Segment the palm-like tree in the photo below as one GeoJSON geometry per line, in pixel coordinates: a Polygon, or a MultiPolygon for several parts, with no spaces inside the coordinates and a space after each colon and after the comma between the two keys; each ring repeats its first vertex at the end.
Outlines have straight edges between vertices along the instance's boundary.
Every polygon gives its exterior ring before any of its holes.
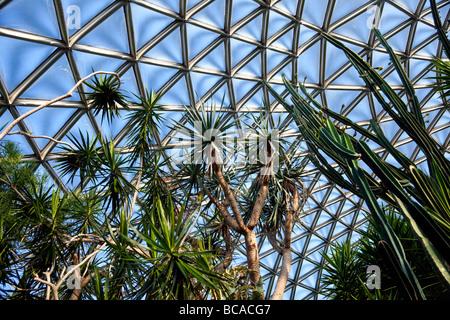
{"type": "MultiPolygon", "coordinates": [[[[66,176],[70,182],[79,181],[78,187],[65,193],[52,187],[44,177],[34,177],[34,168],[20,162],[20,157],[9,142],[0,141],[7,150],[1,162],[2,207],[7,205],[10,209],[1,212],[1,232],[2,296],[6,298],[85,299],[124,299],[139,298],[158,299],[181,298],[204,299],[208,297],[227,298],[229,280],[219,275],[214,269],[216,251],[210,249],[207,239],[195,240],[192,227],[196,220],[192,204],[187,202],[180,208],[181,196],[172,202],[172,186],[168,183],[167,174],[161,167],[165,163],[160,151],[152,148],[157,140],[162,107],[157,104],[160,96],[146,91],[133,110],[129,110],[125,95],[120,90],[120,82],[110,77],[97,77],[88,86],[93,90],[86,100],[89,112],[102,115],[101,121],[111,121],[120,114],[119,108],[127,108],[129,125],[127,144],[128,153],[121,153],[114,141],[102,136],[91,136],[81,133],[79,139],[69,136],[70,144],[59,141],[66,152],[57,162],[62,177],[66,176]],[[142,276],[148,276],[144,282],[142,276]]],[[[78,83],[76,88],[86,81],[88,77],[78,83]]],[[[4,136],[9,133],[9,126],[4,132],[4,136]]]]}
{"type": "MultiPolygon", "coordinates": [[[[189,143],[180,155],[167,153],[168,147],[162,147],[159,139],[164,109],[159,103],[161,95],[146,89],[132,106],[120,88],[120,79],[114,74],[93,73],[94,79],[88,86],[92,91],[86,94],[87,112],[101,115],[101,121],[111,122],[125,110],[128,130],[124,147],[118,148],[115,140],[101,135],[94,136],[80,132],[77,139],[73,134],[68,136],[69,142],[56,141],[65,152],[57,161],[61,177],[79,184],[72,190],[56,190],[43,178],[29,179],[30,183],[24,185],[23,178],[12,179],[9,173],[26,169],[17,160],[12,170],[3,161],[0,181],[8,194],[8,201],[1,201],[12,209],[2,214],[2,258],[4,286],[10,286],[3,296],[16,298],[33,297],[52,299],[219,299],[237,297],[263,298],[262,281],[260,273],[257,233],[265,234],[276,251],[284,257],[280,276],[272,298],[281,299],[286,286],[291,260],[290,247],[292,230],[306,193],[300,180],[304,164],[298,154],[300,143],[289,141],[287,123],[272,122],[270,111],[266,105],[258,115],[236,116],[220,104],[187,106],[183,120],[172,124],[175,136],[189,143]],[[238,269],[231,268],[234,252],[242,237],[245,244],[247,276],[237,281],[234,276],[238,269]],[[13,274],[9,269],[19,270],[22,264],[22,270],[13,274]],[[19,249],[22,255],[14,255],[19,249]]],[[[88,77],[78,83],[77,87],[87,81],[88,77]]]]}
{"type": "Polygon", "coordinates": [[[225,254],[224,265],[229,265],[233,251],[233,245],[228,233],[233,232],[236,238],[243,235],[244,239],[250,284],[255,287],[261,286],[258,247],[256,230],[266,233],[275,250],[283,256],[283,263],[280,276],[272,298],[280,300],[285,290],[291,262],[291,235],[296,216],[300,207],[305,190],[300,182],[301,175],[304,165],[298,158],[299,142],[292,143],[285,138],[288,128],[287,124],[280,121],[272,123],[268,107],[264,106],[258,115],[249,114],[245,117],[234,118],[223,112],[224,106],[217,107],[214,103],[209,111],[203,103],[199,107],[191,106],[187,107],[186,117],[173,127],[176,131],[199,140],[191,146],[194,155],[197,151],[200,156],[194,157],[201,162],[180,164],[180,177],[175,179],[178,184],[187,187],[189,195],[195,185],[195,192],[207,196],[208,205],[213,204],[216,210],[206,219],[209,226],[214,225],[224,239],[225,245],[225,254]],[[281,245],[277,238],[278,234],[284,237],[281,245]]]}

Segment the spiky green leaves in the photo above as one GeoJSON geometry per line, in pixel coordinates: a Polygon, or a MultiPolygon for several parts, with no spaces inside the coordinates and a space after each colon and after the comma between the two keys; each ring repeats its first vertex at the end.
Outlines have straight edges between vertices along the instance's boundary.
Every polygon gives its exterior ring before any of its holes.
{"type": "Polygon", "coordinates": [[[211,251],[207,244],[192,238],[190,233],[195,222],[195,212],[190,213],[185,210],[185,206],[181,207],[180,217],[188,215],[187,219],[175,219],[176,215],[173,204],[170,200],[165,205],[160,199],[156,199],[149,213],[150,220],[147,228],[142,230],[132,229],[138,236],[138,240],[128,239],[133,245],[143,250],[135,250],[144,263],[150,263],[151,267],[146,270],[147,276],[141,282],[140,288],[136,293],[136,298],[159,299],[191,299],[197,296],[201,296],[207,292],[212,292],[216,294],[225,294],[229,291],[227,279],[213,271],[211,251]],[[197,246],[191,245],[193,240],[197,246]],[[188,237],[192,240],[187,242],[188,237]]]}
{"type": "Polygon", "coordinates": [[[57,160],[57,167],[61,167],[61,174],[64,178],[67,174],[69,178],[68,182],[73,182],[78,173],[81,182],[84,183],[88,179],[95,178],[98,165],[98,159],[97,146],[99,135],[91,138],[87,132],[85,137],[80,130],[80,139],[76,139],[73,135],[67,137],[76,149],[76,151],[64,145],[60,147],[67,152],[63,157],[57,160]]]}
{"type": "Polygon", "coordinates": [[[144,96],[136,96],[139,100],[136,108],[132,110],[126,118],[129,122],[130,131],[128,134],[128,144],[133,151],[133,160],[135,160],[139,157],[143,157],[147,154],[151,153],[153,147],[159,134],[159,127],[162,120],[162,116],[161,112],[164,111],[164,106],[158,105],[158,101],[162,98],[160,94],[155,94],[152,90],[150,93],[147,89],[144,96]]]}
{"type": "Polygon", "coordinates": [[[86,85],[93,90],[87,97],[86,101],[95,116],[101,114],[102,122],[105,117],[108,122],[112,121],[114,117],[119,116],[120,112],[119,113],[120,108],[128,109],[128,103],[123,93],[119,90],[120,84],[115,76],[106,76],[100,73],[100,76],[95,76],[91,83],[86,82],[86,85]]]}
{"type": "MultiPolygon", "coordinates": [[[[431,86],[441,94],[444,99],[450,97],[450,61],[447,61],[437,58],[433,62],[434,66],[436,67],[435,71],[437,75],[429,78],[437,81],[431,86]]],[[[447,109],[450,108],[450,104],[447,104],[447,109]]]]}

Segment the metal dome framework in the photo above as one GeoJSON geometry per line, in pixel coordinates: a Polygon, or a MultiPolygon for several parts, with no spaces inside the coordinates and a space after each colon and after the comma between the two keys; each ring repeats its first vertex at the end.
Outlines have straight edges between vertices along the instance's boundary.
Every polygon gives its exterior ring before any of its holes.
{"type": "MultiPolygon", "coordinates": [[[[89,74],[92,69],[118,72],[127,90],[142,95],[147,88],[164,94],[162,102],[167,108],[165,117],[179,120],[184,112],[183,104],[198,105],[215,97],[224,95],[231,113],[259,111],[262,100],[270,101],[274,117],[281,117],[288,123],[291,119],[269,94],[261,81],[266,80],[284,95],[280,73],[285,73],[295,85],[300,80],[323,105],[351,116],[356,121],[363,123],[372,118],[383,124],[392,143],[406,152],[416,162],[421,162],[421,153],[381,109],[343,54],[322,38],[321,33],[328,33],[341,40],[375,67],[384,67],[382,74],[401,95],[402,87],[384,49],[379,44],[370,28],[375,23],[400,57],[414,85],[424,113],[428,113],[428,129],[447,151],[450,144],[450,118],[440,97],[429,90],[426,78],[432,74],[432,56],[442,57],[442,49],[435,31],[428,0],[369,1],[307,0],[292,1],[260,0],[159,0],[99,1],[41,0],[37,1],[16,0],[0,2],[0,126],[48,100],[65,93],[81,78],[89,74]],[[73,23],[78,17],[80,26],[72,29],[73,23]]],[[[364,225],[364,206],[361,200],[331,184],[314,169],[308,175],[309,200],[292,238],[293,262],[284,299],[319,299],[321,271],[316,266],[323,263],[320,253],[333,242],[348,237],[357,238],[355,230],[364,225]]],[[[67,141],[66,135],[87,127],[93,132],[113,135],[118,149],[129,129],[126,123],[119,121],[104,125],[88,110],[83,92],[72,98],[60,101],[19,123],[15,129],[39,135],[51,136],[55,140],[67,141]]],[[[15,135],[8,139],[19,142],[27,159],[38,162],[57,184],[64,188],[68,185],[54,166],[54,159],[61,154],[55,141],[15,135]]],[[[261,270],[267,291],[272,291],[282,259],[266,242],[261,240],[260,255],[261,270]]],[[[439,1],[437,5],[445,31],[449,29],[449,1],[439,1]]],[[[157,140],[160,145],[170,144],[172,132],[164,131],[157,140]]]]}

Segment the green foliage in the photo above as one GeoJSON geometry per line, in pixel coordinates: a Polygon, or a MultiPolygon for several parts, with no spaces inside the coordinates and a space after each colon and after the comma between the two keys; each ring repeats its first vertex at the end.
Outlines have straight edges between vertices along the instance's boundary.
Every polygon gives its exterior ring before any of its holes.
{"type": "MultiPolygon", "coordinates": [[[[0,205],[2,209],[0,220],[0,289],[2,298],[19,299],[196,299],[223,299],[230,296],[236,280],[215,271],[216,266],[221,260],[219,253],[220,240],[212,238],[196,225],[200,214],[199,201],[186,196],[171,182],[167,182],[167,169],[171,164],[160,151],[152,148],[159,130],[162,107],[157,104],[161,96],[146,92],[135,109],[129,111],[128,119],[131,125],[126,142],[132,152],[125,154],[119,151],[114,141],[80,132],[79,137],[69,136],[70,143],[61,146],[65,152],[57,161],[60,174],[71,183],[80,183],[74,189],[63,192],[36,175],[33,162],[23,162],[20,152],[12,142],[1,143],[0,172],[0,205]],[[80,289],[69,286],[75,273],[69,268],[77,265],[80,289]],[[134,165],[138,159],[140,163],[138,169],[134,165]]],[[[90,108],[94,115],[100,114],[110,122],[119,115],[119,106],[125,107],[128,103],[112,78],[96,77],[90,86],[94,91],[89,96],[90,108]]]]}
{"type": "Polygon", "coordinates": [[[135,160],[139,157],[146,157],[151,151],[155,141],[155,137],[159,137],[159,127],[162,120],[162,115],[159,113],[165,109],[157,103],[161,99],[161,95],[146,91],[144,96],[137,96],[139,102],[136,109],[132,110],[126,118],[129,122],[130,130],[127,143],[133,150],[133,160],[135,160]]]}
{"type": "Polygon", "coordinates": [[[18,202],[18,196],[23,194],[19,191],[27,189],[34,180],[34,166],[30,163],[23,163],[20,151],[16,145],[10,141],[0,142],[0,286],[4,286],[8,282],[8,278],[14,274],[11,268],[17,262],[18,258],[15,252],[17,244],[21,237],[21,230],[23,230],[22,217],[14,211],[14,207],[18,202]]]}
{"type": "Polygon", "coordinates": [[[69,135],[68,138],[76,149],[77,150],[73,150],[67,146],[64,145],[60,147],[66,152],[65,156],[57,160],[57,167],[61,168],[61,176],[63,177],[67,175],[69,176],[69,182],[73,182],[75,177],[79,177],[82,183],[86,182],[87,179],[96,179],[96,169],[99,165],[98,161],[97,146],[96,146],[100,136],[90,138],[89,133],[86,133],[86,137],[80,132],[80,140],[76,139],[73,135],[69,135]]]}
{"type": "MultiPolygon", "coordinates": [[[[367,216],[367,229],[357,231],[362,235],[360,239],[353,245],[349,240],[337,243],[322,253],[326,263],[322,268],[323,270],[321,281],[324,286],[321,293],[334,300],[410,300],[409,294],[402,283],[401,277],[386,252],[386,243],[383,235],[382,226],[371,216],[367,216]],[[368,289],[366,283],[368,275],[366,268],[371,265],[380,267],[381,289],[368,289]]],[[[406,258],[411,265],[428,299],[438,299],[446,296],[447,290],[433,270],[425,252],[420,243],[415,237],[413,230],[408,222],[390,206],[382,208],[386,219],[400,241],[404,250],[406,258]]]]}
{"type": "Polygon", "coordinates": [[[90,108],[95,116],[96,115],[101,114],[101,119],[103,121],[105,117],[109,123],[116,117],[120,115],[119,107],[128,109],[128,104],[125,95],[119,90],[119,84],[113,75],[105,75],[101,74],[94,77],[91,83],[86,82],[86,85],[94,91],[89,93],[86,102],[90,104],[90,108]]]}
{"type": "Polygon", "coordinates": [[[352,248],[352,243],[348,240],[340,243],[339,242],[330,248],[328,254],[322,254],[326,263],[323,267],[323,274],[321,280],[322,284],[326,287],[321,292],[328,298],[336,300],[358,300],[366,296],[362,286],[360,280],[365,282],[365,272],[366,266],[364,260],[360,259],[357,251],[352,248]]]}
{"type": "MultiPolygon", "coordinates": [[[[430,77],[436,82],[432,86],[435,90],[439,92],[444,99],[448,99],[450,96],[450,62],[443,60],[437,57],[433,62],[436,68],[435,71],[438,74],[434,77],[430,77]]],[[[447,102],[447,108],[449,108],[450,106],[447,102]]]]}
{"type": "MultiPolygon", "coordinates": [[[[149,213],[151,223],[143,230],[132,229],[138,235],[138,240],[127,238],[130,242],[143,249],[137,252],[143,263],[149,266],[143,269],[144,274],[140,278],[140,288],[136,293],[135,299],[204,299],[207,294],[226,295],[228,290],[229,280],[214,271],[212,262],[214,256],[208,245],[203,243],[202,239],[193,239],[187,242],[187,238],[195,222],[195,217],[191,215],[185,219],[175,219],[176,214],[170,200],[168,208],[158,198],[149,213]]],[[[184,206],[178,214],[184,216],[184,206]]]]}
{"type": "Polygon", "coordinates": [[[293,105],[288,104],[272,88],[268,87],[277,100],[291,113],[310,150],[309,159],[331,181],[364,199],[373,217],[381,227],[386,251],[398,272],[398,276],[410,298],[415,299],[424,298],[423,291],[412,268],[407,261],[403,247],[385,217],[378,202],[382,200],[394,207],[401,213],[411,226],[416,238],[420,241],[436,272],[446,284],[450,286],[450,277],[448,268],[450,240],[448,206],[448,191],[450,184],[450,162],[441,151],[440,147],[426,129],[420,107],[412,85],[407,76],[398,58],[377,29],[373,30],[389,54],[392,62],[403,83],[408,100],[407,105],[381,76],[369,64],[339,41],[326,34],[323,35],[328,41],[343,51],[385,111],[395,122],[419,147],[426,157],[428,168],[427,172],[420,169],[389,142],[375,121],[371,120],[369,129],[355,123],[351,119],[325,108],[312,98],[303,85],[298,85],[305,98],[298,93],[287,79],[283,77],[286,88],[291,95],[293,105]],[[373,151],[375,144],[381,146],[396,160],[397,164],[387,161],[373,151]],[[353,130],[355,135],[347,134],[346,130],[353,130]],[[333,161],[338,165],[338,169],[332,166],[333,161]],[[364,171],[359,163],[364,163],[364,171]],[[360,139],[354,138],[359,133],[360,139]],[[373,178],[374,173],[378,179],[373,178]]]}

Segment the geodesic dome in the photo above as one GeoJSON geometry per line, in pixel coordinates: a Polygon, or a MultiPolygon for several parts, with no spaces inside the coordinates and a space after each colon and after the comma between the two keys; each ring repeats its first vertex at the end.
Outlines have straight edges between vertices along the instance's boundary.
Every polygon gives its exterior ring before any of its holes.
{"type": "MultiPolygon", "coordinates": [[[[438,39],[428,0],[387,0],[383,1],[343,0],[139,0],[122,1],[118,0],[2,0],[0,7],[0,126],[10,122],[29,110],[70,90],[80,78],[99,70],[118,72],[123,82],[123,89],[141,95],[147,88],[164,94],[160,103],[166,106],[164,119],[176,121],[183,119],[184,105],[197,105],[214,97],[223,98],[232,113],[259,111],[263,100],[270,101],[274,116],[290,123],[291,118],[276,102],[261,81],[265,80],[282,95],[286,94],[281,78],[282,72],[294,83],[303,82],[317,100],[325,106],[349,116],[357,123],[373,118],[380,122],[392,143],[417,162],[421,161],[422,154],[382,110],[344,54],[321,37],[321,32],[333,35],[375,67],[383,67],[381,73],[397,92],[402,93],[402,84],[389,60],[389,56],[373,34],[372,25],[376,25],[400,58],[413,84],[427,120],[427,128],[446,150],[449,146],[450,118],[439,95],[431,91],[427,77],[434,76],[432,57],[442,57],[442,47],[438,39]]],[[[292,247],[293,257],[291,272],[284,299],[318,299],[321,270],[316,266],[324,263],[320,253],[333,242],[347,237],[358,238],[356,230],[364,225],[364,206],[359,198],[331,184],[314,169],[308,175],[309,200],[301,216],[301,224],[294,230],[292,247]]],[[[9,140],[18,142],[26,159],[37,162],[61,188],[69,183],[59,176],[54,160],[61,151],[56,141],[37,137],[44,136],[67,142],[68,134],[79,135],[79,130],[105,134],[114,137],[117,147],[121,149],[128,124],[122,117],[107,124],[87,109],[82,90],[71,97],[58,102],[21,121],[14,129],[31,133],[35,137],[19,135],[9,136],[9,140]]],[[[268,291],[272,291],[282,259],[267,242],[261,242],[260,254],[261,272],[268,291]]],[[[448,31],[450,2],[436,1],[444,29],[448,31]]],[[[158,143],[164,145],[171,142],[171,131],[163,126],[158,143]]]]}

